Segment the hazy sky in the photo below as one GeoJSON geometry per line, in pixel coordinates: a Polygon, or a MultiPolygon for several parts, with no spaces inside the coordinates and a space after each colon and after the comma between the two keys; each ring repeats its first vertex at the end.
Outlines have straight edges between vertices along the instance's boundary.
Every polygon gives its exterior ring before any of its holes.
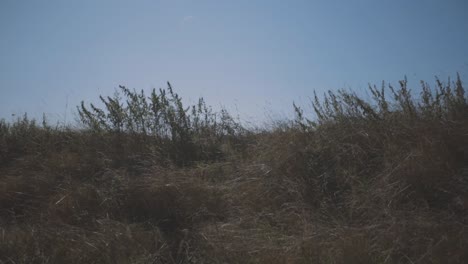
{"type": "Polygon", "coordinates": [[[170,81],[177,92],[189,102],[203,95],[208,103],[216,107],[223,105],[245,118],[255,116],[261,119],[266,115],[283,116],[292,113],[292,101],[307,104],[307,98],[315,90],[346,88],[363,91],[369,82],[379,84],[383,80],[393,83],[407,75],[413,87],[418,87],[418,80],[425,79],[432,83],[434,74],[444,77],[459,72],[464,80],[468,79],[468,1],[464,0],[385,0],[351,1],[238,0],[224,1],[183,0],[121,1],[91,0],[87,1],[45,0],[40,1],[0,0],[0,117],[10,119],[12,114],[28,113],[32,116],[42,116],[43,112],[59,120],[64,120],[66,111],[69,120],[73,118],[70,113],[81,100],[96,102],[99,94],[110,95],[119,84],[130,88],[145,89],[165,87],[165,81],[170,81]]]}

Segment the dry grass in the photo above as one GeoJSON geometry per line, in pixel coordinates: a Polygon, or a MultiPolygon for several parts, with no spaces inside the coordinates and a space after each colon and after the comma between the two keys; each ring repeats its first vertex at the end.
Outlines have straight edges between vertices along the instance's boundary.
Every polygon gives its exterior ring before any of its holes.
{"type": "Polygon", "coordinates": [[[155,99],[156,92],[147,100],[159,104],[160,110],[143,101],[144,94],[123,90],[134,101],[128,107],[108,98],[102,101],[114,104],[106,109],[95,109],[82,118],[88,129],[51,128],[45,122],[40,126],[26,117],[11,124],[0,122],[0,263],[466,263],[468,259],[468,166],[468,108],[460,79],[453,83],[438,82],[434,90],[424,83],[421,96],[414,100],[404,80],[398,90],[392,87],[370,88],[373,101],[366,101],[349,92],[330,93],[313,101],[317,117],[312,121],[306,119],[301,109],[296,107],[297,119],[266,130],[246,131],[225,113],[222,121],[201,102],[190,115],[179,112],[184,108],[171,87],[168,97],[155,99]],[[173,117],[160,118],[158,127],[148,120],[162,112],[173,117]]]}

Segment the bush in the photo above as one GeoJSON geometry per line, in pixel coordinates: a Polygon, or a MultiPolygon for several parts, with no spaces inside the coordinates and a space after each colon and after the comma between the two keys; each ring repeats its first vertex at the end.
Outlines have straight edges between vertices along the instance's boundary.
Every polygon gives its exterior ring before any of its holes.
{"type": "Polygon", "coordinates": [[[81,122],[93,133],[104,133],[116,138],[114,142],[120,148],[116,151],[121,153],[124,144],[130,140],[137,141],[130,144],[143,148],[146,153],[151,153],[161,157],[165,157],[179,165],[188,165],[198,161],[215,161],[223,159],[222,146],[241,134],[244,130],[240,124],[234,120],[226,110],[222,110],[218,113],[213,112],[211,108],[207,106],[204,100],[200,98],[198,104],[185,108],[179,95],[174,91],[168,82],[168,89],[153,90],[148,98],[143,92],[132,91],[123,86],[119,86],[119,90],[115,93],[114,97],[100,98],[105,107],[101,109],[91,103],[89,110],[82,101],[78,111],[81,122]]]}

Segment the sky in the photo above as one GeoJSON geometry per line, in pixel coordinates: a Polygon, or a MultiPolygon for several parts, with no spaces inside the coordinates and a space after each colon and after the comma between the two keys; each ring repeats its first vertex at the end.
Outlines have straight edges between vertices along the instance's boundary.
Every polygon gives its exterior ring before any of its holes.
{"type": "Polygon", "coordinates": [[[119,85],[149,91],[153,88],[164,88],[168,80],[186,103],[194,103],[200,96],[216,109],[224,107],[243,120],[249,122],[288,117],[293,114],[292,101],[306,108],[314,90],[320,93],[343,88],[363,92],[369,84],[380,84],[383,80],[395,84],[406,75],[412,88],[418,89],[420,79],[433,83],[436,75],[444,80],[459,73],[464,81],[468,80],[468,1],[464,0],[344,0],[340,1],[328,0],[231,0],[154,0],[150,1],[88,0],[73,1],[61,0],[34,1],[0,0],[0,118],[11,119],[26,112],[29,116],[41,118],[43,113],[56,122],[72,122],[79,102],[99,102],[98,95],[112,95],[119,85]]]}

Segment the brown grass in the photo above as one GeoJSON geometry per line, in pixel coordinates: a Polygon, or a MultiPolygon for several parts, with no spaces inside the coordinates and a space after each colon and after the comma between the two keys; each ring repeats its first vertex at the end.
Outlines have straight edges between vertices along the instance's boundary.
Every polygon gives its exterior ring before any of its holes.
{"type": "Polygon", "coordinates": [[[179,113],[184,108],[171,87],[167,98],[155,99],[156,91],[148,100],[163,107],[143,102],[144,94],[123,90],[134,103],[129,105],[103,98],[110,106],[92,111],[83,106],[82,111],[89,111],[88,117],[82,116],[87,129],[52,128],[45,122],[40,126],[26,117],[13,123],[0,122],[0,263],[466,263],[468,259],[468,132],[468,109],[461,80],[452,83],[438,82],[434,90],[424,83],[421,94],[416,99],[403,80],[398,89],[386,86],[369,88],[374,99],[364,100],[349,91],[330,92],[322,99],[316,97],[314,103],[316,118],[310,121],[300,108],[296,107],[297,119],[286,121],[269,129],[247,131],[225,113],[222,121],[201,102],[192,113],[179,113]],[[173,116],[160,119],[158,127],[150,122],[153,114],[162,112],[173,116]]]}

